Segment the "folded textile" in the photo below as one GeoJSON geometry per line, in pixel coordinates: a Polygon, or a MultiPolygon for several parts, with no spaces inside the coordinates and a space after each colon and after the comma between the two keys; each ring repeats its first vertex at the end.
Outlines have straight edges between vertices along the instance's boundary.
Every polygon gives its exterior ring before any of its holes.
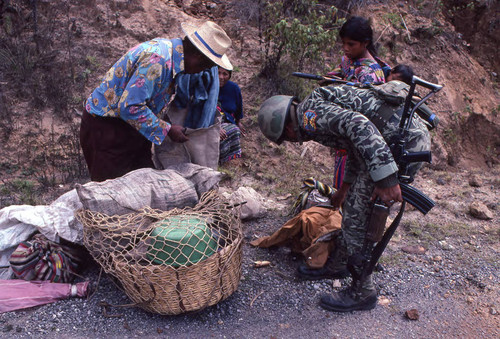
{"type": "Polygon", "coordinates": [[[322,236],[332,232],[341,228],[342,217],[340,213],[329,208],[315,206],[302,211],[296,216],[285,223],[281,228],[271,235],[260,238],[251,242],[250,244],[257,247],[268,248],[272,246],[288,246],[294,252],[303,254],[309,267],[314,268],[319,268],[324,266],[329,254],[335,245],[333,240],[325,242],[316,240],[322,236]]]}

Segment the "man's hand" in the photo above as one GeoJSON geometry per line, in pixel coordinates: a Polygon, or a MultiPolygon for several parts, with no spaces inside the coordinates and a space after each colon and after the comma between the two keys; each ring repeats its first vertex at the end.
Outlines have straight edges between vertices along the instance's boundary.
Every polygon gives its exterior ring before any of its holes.
{"type": "Polygon", "coordinates": [[[373,202],[378,196],[387,206],[391,206],[396,202],[403,202],[401,190],[399,184],[395,185],[390,187],[384,188],[375,187],[371,199],[373,202]]]}
{"type": "Polygon", "coordinates": [[[341,207],[344,201],[348,191],[351,185],[347,183],[342,182],[341,186],[330,198],[332,206],[337,210],[341,207]]]}
{"type": "Polygon", "coordinates": [[[180,125],[171,125],[171,127],[167,135],[168,135],[171,140],[178,143],[182,143],[188,141],[189,139],[185,134],[186,128],[180,125]]]}

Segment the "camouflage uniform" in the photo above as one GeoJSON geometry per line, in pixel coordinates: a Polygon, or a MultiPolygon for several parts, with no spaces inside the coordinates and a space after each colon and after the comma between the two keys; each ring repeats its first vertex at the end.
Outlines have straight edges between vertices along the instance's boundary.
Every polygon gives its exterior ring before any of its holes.
{"type": "MultiPolygon", "coordinates": [[[[359,253],[363,245],[368,221],[372,207],[370,200],[375,185],[382,187],[389,187],[397,184],[397,173],[398,169],[388,145],[393,137],[397,137],[403,106],[399,104],[390,104],[374,89],[365,89],[344,85],[318,88],[299,104],[296,111],[300,132],[305,136],[305,140],[310,139],[336,149],[345,149],[348,153],[344,182],[352,184],[343,206],[342,237],[349,256],[359,253]]],[[[406,145],[408,152],[430,150],[430,137],[426,127],[419,117],[415,114],[406,145]]],[[[420,164],[413,164],[410,170],[413,175],[418,169],[420,164]]],[[[394,86],[395,81],[381,86],[394,86]]]]}

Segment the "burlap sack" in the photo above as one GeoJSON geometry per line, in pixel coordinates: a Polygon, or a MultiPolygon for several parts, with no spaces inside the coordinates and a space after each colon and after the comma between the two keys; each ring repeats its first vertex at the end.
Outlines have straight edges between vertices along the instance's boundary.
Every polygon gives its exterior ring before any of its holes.
{"type": "Polygon", "coordinates": [[[218,183],[221,174],[211,169],[191,164],[185,164],[175,169],[157,170],[148,168],[140,169],[128,173],[121,177],[103,182],[92,182],[82,185],[77,185],[76,190],[84,209],[109,215],[121,215],[132,212],[136,212],[146,206],[166,211],[176,207],[181,208],[195,206],[201,194],[211,189],[218,183]],[[186,174],[186,178],[181,174],[186,174]]]}

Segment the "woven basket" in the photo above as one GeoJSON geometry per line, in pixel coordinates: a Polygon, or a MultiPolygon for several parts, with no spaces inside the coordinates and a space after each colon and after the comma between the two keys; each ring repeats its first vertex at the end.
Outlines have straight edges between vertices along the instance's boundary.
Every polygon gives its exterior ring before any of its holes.
{"type": "Polygon", "coordinates": [[[102,266],[106,273],[111,274],[119,280],[125,293],[136,305],[150,312],[168,315],[173,315],[202,309],[222,301],[236,291],[241,277],[242,251],[242,233],[239,218],[219,196],[213,192],[203,196],[198,205],[193,208],[175,209],[167,212],[149,209],[145,209],[138,213],[128,214],[120,216],[109,216],[87,210],[78,211],[77,216],[84,226],[84,244],[97,262],[102,266]],[[210,229],[225,236],[218,241],[216,251],[206,258],[193,264],[177,266],[155,263],[148,259],[147,253],[151,253],[151,235],[156,221],[173,216],[185,216],[210,219],[210,229]]]}

